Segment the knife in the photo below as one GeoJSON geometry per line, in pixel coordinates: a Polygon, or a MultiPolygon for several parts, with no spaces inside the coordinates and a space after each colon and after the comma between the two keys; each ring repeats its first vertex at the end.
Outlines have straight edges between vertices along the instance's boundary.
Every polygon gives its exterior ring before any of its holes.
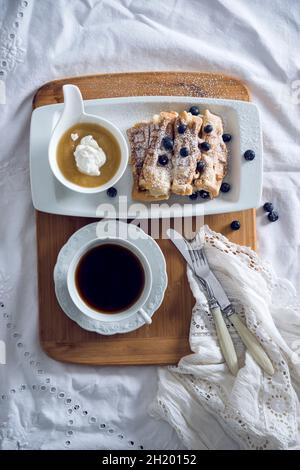
{"type": "MultiPolygon", "coordinates": [[[[227,316],[233,324],[241,339],[255,360],[262,368],[266,372],[270,375],[274,375],[274,368],[269,358],[255,337],[246,326],[239,318],[237,314],[234,311],[232,305],[227,296],[222,286],[212,271],[210,270],[207,280],[223,314],[227,316]]],[[[172,229],[168,229],[166,233],[190,266],[192,270],[194,270],[192,261],[188,249],[187,243],[184,238],[179,233],[172,229]]]]}

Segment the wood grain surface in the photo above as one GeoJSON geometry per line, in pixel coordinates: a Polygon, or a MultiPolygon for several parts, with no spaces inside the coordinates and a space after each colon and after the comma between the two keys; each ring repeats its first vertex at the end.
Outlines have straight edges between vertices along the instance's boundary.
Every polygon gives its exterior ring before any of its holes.
{"type": "MultiPolygon", "coordinates": [[[[47,354],[57,360],[85,364],[103,365],[140,364],[176,364],[181,357],[190,353],[188,338],[192,307],[194,302],[186,277],[186,264],[169,240],[161,239],[157,240],[166,258],[169,281],[163,304],[154,315],[152,325],[143,327],[131,333],[107,337],[83,330],[62,312],[55,297],[53,281],[53,270],[59,249],[77,229],[96,220],[92,219],[53,215],[36,211],[36,219],[38,262],[40,335],[41,344],[47,354]]],[[[220,74],[189,72],[145,72],[141,73],[109,74],[67,78],[50,82],[39,89],[34,98],[33,108],[63,101],[62,92],[62,84],[71,83],[79,86],[84,99],[89,99],[124,96],[163,95],[192,96],[237,99],[246,101],[250,99],[248,90],[244,84],[235,78],[220,74]]],[[[222,233],[236,243],[256,248],[255,209],[231,214],[222,214],[205,217],[205,222],[214,230],[222,233]],[[234,219],[240,219],[241,230],[234,232],[230,229],[230,222],[234,219]]]]}

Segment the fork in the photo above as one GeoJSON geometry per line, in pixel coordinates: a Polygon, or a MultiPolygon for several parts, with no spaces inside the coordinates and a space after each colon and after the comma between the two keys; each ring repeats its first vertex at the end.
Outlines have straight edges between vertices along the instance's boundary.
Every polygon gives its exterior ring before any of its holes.
{"type": "Polygon", "coordinates": [[[230,370],[233,375],[237,375],[239,367],[238,366],[238,361],[235,349],[218,303],[214,296],[207,279],[210,272],[210,268],[206,259],[206,257],[201,250],[195,250],[186,242],[188,246],[189,252],[197,279],[206,290],[208,295],[208,303],[215,322],[216,330],[222,353],[230,370]]]}

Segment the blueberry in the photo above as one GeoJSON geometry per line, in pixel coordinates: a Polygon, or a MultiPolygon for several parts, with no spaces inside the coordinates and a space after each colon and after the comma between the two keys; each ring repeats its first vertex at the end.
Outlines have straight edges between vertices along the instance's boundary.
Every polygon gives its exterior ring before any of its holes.
{"type": "Polygon", "coordinates": [[[240,228],[240,222],[237,220],[233,220],[235,221],[232,221],[230,226],[232,230],[239,230],[240,228]]]}
{"type": "Polygon", "coordinates": [[[194,193],[193,193],[188,197],[192,200],[193,200],[197,199],[198,195],[198,193],[196,192],[194,193]]]}
{"type": "Polygon", "coordinates": [[[263,209],[267,212],[272,212],[273,210],[273,204],[271,202],[267,202],[263,205],[263,209]]]}
{"type": "Polygon", "coordinates": [[[200,190],[199,192],[199,196],[204,199],[207,199],[209,196],[209,192],[208,192],[204,190],[200,190]]]}
{"type": "Polygon", "coordinates": [[[185,124],[180,124],[178,127],[178,133],[180,134],[184,134],[187,128],[187,125],[185,124]]]}
{"type": "Polygon", "coordinates": [[[277,211],[272,210],[268,215],[268,218],[270,222],[274,222],[278,220],[279,219],[279,215],[278,215],[277,211]]]}
{"type": "Polygon", "coordinates": [[[227,133],[224,133],[222,136],[223,142],[228,143],[226,142],[230,142],[232,138],[231,134],[227,133]]]}
{"type": "Polygon", "coordinates": [[[169,137],[167,136],[162,139],[162,141],[163,147],[167,150],[172,150],[173,148],[173,140],[169,137]]]}
{"type": "Polygon", "coordinates": [[[246,150],[244,154],[244,158],[248,161],[252,161],[255,157],[255,152],[252,150],[246,150]]]}
{"type": "Polygon", "coordinates": [[[180,155],[183,157],[187,157],[189,154],[189,152],[187,148],[186,147],[182,147],[180,151],[180,155]]]}
{"type": "Polygon", "coordinates": [[[230,191],[231,187],[229,183],[223,182],[221,185],[221,189],[220,187],[221,192],[226,193],[230,191]]]}
{"type": "Polygon", "coordinates": [[[206,165],[204,161],[202,160],[201,160],[197,162],[197,166],[196,168],[198,172],[203,172],[205,168],[206,165]]]}
{"type": "Polygon", "coordinates": [[[206,151],[210,150],[210,145],[209,143],[204,141],[204,143],[203,141],[200,145],[201,150],[206,151]]]}
{"type": "Polygon", "coordinates": [[[191,114],[196,116],[200,114],[199,108],[196,106],[192,106],[189,110],[189,111],[191,114]]]}
{"type": "Polygon", "coordinates": [[[204,128],[204,132],[207,133],[211,133],[213,129],[213,126],[209,124],[207,124],[204,128]]]}
{"type": "Polygon", "coordinates": [[[161,155],[158,158],[158,163],[163,166],[167,165],[169,161],[169,159],[167,155],[165,154],[161,155]]]}
{"type": "Polygon", "coordinates": [[[111,188],[107,189],[107,194],[108,196],[113,198],[116,197],[117,193],[117,189],[113,187],[109,187],[111,188]]]}

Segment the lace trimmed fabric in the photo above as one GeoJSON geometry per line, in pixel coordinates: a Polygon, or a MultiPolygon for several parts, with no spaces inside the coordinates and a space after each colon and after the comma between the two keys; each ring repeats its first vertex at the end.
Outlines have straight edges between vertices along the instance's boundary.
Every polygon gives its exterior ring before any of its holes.
{"type": "Polygon", "coordinates": [[[198,234],[195,240],[195,246],[204,245],[210,265],[223,285],[231,300],[237,313],[259,340],[271,359],[275,369],[274,377],[266,375],[254,361],[243,345],[228,318],[226,322],[235,345],[239,361],[240,369],[237,378],[231,375],[225,363],[220,350],[212,317],[204,294],[189,267],[187,274],[196,302],[193,311],[190,332],[190,344],[193,354],[182,358],[178,366],[160,370],[158,395],[150,410],[152,415],[167,420],[175,429],[187,447],[194,449],[206,448],[211,449],[230,448],[251,449],[278,449],[297,448],[300,442],[298,425],[299,415],[299,399],[297,394],[300,382],[299,356],[295,350],[299,345],[300,320],[298,299],[293,288],[288,281],[278,279],[272,271],[251,249],[230,243],[225,237],[214,232],[205,225],[198,234]]]}

